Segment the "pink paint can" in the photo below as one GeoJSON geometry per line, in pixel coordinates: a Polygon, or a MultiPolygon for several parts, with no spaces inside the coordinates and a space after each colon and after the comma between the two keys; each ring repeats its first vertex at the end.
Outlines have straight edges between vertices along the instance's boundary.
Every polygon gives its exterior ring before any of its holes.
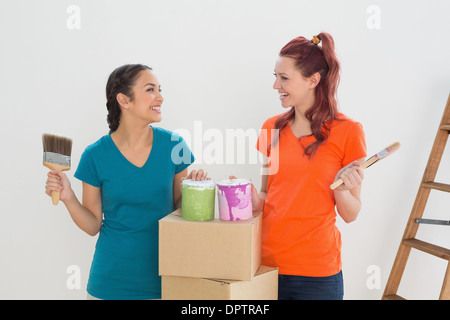
{"type": "Polygon", "coordinates": [[[219,212],[219,216],[221,220],[232,221],[244,220],[252,217],[252,194],[251,181],[248,179],[225,179],[217,182],[217,188],[219,212]]]}

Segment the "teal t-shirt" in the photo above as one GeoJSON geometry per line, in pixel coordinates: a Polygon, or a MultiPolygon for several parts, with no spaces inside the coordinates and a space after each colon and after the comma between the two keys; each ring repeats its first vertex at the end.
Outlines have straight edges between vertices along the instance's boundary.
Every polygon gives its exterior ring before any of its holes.
{"type": "Polygon", "coordinates": [[[114,143],[110,135],[106,135],[85,149],[75,173],[75,177],[95,187],[100,187],[103,213],[103,220],[96,246],[86,291],[94,297],[102,299],[157,299],[161,297],[161,280],[158,274],[158,220],[174,210],[173,197],[173,183],[174,175],[184,170],[194,161],[194,157],[183,139],[177,134],[158,127],[152,127],[154,135],[152,149],[148,159],[142,168],[136,167],[124,157],[114,143]]]}

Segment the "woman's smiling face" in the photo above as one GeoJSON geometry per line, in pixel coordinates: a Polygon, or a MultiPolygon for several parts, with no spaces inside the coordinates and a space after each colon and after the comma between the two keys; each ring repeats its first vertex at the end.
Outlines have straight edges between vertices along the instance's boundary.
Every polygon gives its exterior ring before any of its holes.
{"type": "Polygon", "coordinates": [[[161,121],[161,105],[164,100],[161,94],[161,88],[157,78],[151,70],[144,70],[139,73],[138,78],[137,78],[133,87],[133,99],[130,104],[129,109],[136,117],[141,118],[149,123],[161,121]]]}
{"type": "Polygon", "coordinates": [[[274,72],[276,79],[273,85],[273,89],[277,90],[280,96],[281,103],[284,108],[293,107],[297,107],[301,108],[305,103],[308,103],[314,94],[316,83],[315,85],[313,79],[304,77],[295,65],[295,60],[289,57],[281,56],[276,63],[274,72]]]}

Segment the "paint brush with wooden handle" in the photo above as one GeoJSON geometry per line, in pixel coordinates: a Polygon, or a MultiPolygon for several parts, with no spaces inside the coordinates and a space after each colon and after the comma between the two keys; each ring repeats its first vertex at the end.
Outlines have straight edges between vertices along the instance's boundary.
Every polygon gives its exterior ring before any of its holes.
{"type": "MultiPolygon", "coordinates": [[[[43,158],[43,165],[52,170],[66,171],[70,169],[70,160],[72,145],[72,140],[68,138],[63,137],[50,134],[43,134],[42,138],[44,151],[43,158]]],[[[54,205],[57,205],[59,201],[60,193],[59,191],[52,191],[52,201],[54,205]]]]}
{"type": "MultiPolygon", "coordinates": [[[[365,169],[372,165],[373,164],[381,160],[396,151],[400,148],[400,142],[396,142],[374,155],[368,159],[362,164],[362,168],[365,169]]],[[[343,183],[343,179],[339,179],[329,186],[333,190],[338,187],[343,183]]]]}

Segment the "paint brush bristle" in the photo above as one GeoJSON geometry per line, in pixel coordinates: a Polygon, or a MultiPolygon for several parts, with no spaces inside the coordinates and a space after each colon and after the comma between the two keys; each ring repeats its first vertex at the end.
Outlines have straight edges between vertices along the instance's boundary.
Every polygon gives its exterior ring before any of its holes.
{"type": "Polygon", "coordinates": [[[43,134],[42,139],[44,152],[50,152],[60,154],[67,156],[71,156],[72,144],[72,140],[69,138],[59,136],[51,134],[43,134]]]}

